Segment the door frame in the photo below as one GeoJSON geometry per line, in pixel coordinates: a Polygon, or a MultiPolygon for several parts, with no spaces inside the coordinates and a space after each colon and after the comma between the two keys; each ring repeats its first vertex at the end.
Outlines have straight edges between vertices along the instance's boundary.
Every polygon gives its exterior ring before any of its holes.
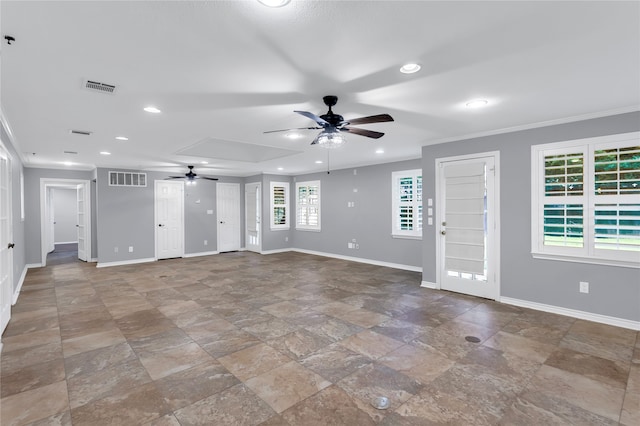
{"type": "Polygon", "coordinates": [[[491,251],[494,255],[492,264],[493,268],[493,278],[495,282],[495,293],[491,299],[499,301],[501,296],[500,265],[501,244],[500,233],[500,151],[490,151],[486,152],[439,158],[435,158],[435,220],[434,224],[436,251],[436,289],[442,289],[442,270],[443,260],[442,240],[439,229],[442,222],[442,207],[441,172],[441,166],[447,163],[456,161],[482,159],[488,157],[493,157],[494,163],[494,190],[493,209],[494,229],[493,242],[487,245],[487,252],[491,251]]]}
{"type": "MultiPolygon", "coordinates": [[[[8,258],[7,261],[8,266],[7,277],[8,284],[10,287],[6,293],[4,288],[0,288],[0,292],[5,292],[9,299],[2,301],[6,304],[7,310],[5,313],[0,305],[0,330],[0,352],[2,349],[2,335],[11,318],[12,307],[15,303],[14,282],[14,263],[13,249],[6,248],[8,258]]],[[[7,157],[7,195],[8,201],[7,205],[8,233],[6,240],[13,243],[13,192],[13,165],[12,167],[13,158],[11,154],[4,144],[0,139],[0,154],[7,157]]]]}
{"type": "Polygon", "coordinates": [[[262,249],[262,192],[261,194],[262,186],[262,182],[250,182],[245,184],[245,246],[246,250],[261,253],[262,249]],[[256,223],[256,225],[258,236],[258,242],[257,249],[250,249],[248,242],[249,235],[248,224],[248,209],[247,188],[250,186],[256,186],[256,195],[258,199],[258,203],[256,207],[256,214],[260,219],[260,221],[256,223]]]}
{"type": "Polygon", "coordinates": [[[166,258],[160,258],[158,254],[158,240],[159,242],[158,233],[158,206],[157,202],[158,184],[163,183],[167,183],[179,185],[181,197],[179,197],[181,217],[180,219],[181,237],[182,242],[181,245],[182,249],[179,257],[184,258],[185,256],[185,200],[184,201],[185,193],[185,186],[183,181],[157,180],[154,180],[154,252],[155,260],[161,260],[166,258]]]}
{"type": "Polygon", "coordinates": [[[220,228],[221,223],[220,212],[221,211],[220,207],[221,199],[220,197],[221,191],[220,192],[221,185],[232,186],[237,189],[238,196],[237,200],[238,204],[238,234],[238,247],[234,249],[228,250],[225,249],[223,252],[241,250],[242,248],[242,232],[243,228],[241,223],[242,217],[242,200],[241,189],[242,187],[240,183],[226,182],[216,182],[216,214],[217,212],[216,221],[217,247],[217,251],[221,253],[221,232],[220,228]]]}
{"type": "Polygon", "coordinates": [[[87,248],[87,261],[93,261],[91,230],[91,218],[92,214],[91,205],[91,201],[92,197],[90,180],[53,178],[40,178],[40,207],[41,229],[40,237],[41,259],[41,267],[46,266],[46,257],[49,252],[47,243],[48,241],[48,219],[50,216],[50,193],[49,189],[57,187],[66,188],[74,188],[77,190],[78,185],[82,185],[86,195],[85,206],[85,214],[86,222],[85,229],[87,230],[85,243],[87,248]]]}

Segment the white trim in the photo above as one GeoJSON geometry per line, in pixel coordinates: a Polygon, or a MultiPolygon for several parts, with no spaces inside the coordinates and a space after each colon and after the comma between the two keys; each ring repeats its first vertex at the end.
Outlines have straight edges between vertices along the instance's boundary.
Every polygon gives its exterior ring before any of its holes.
{"type": "Polygon", "coordinates": [[[97,263],[98,261],[98,259],[96,258],[90,258],[92,259],[88,260],[88,263],[97,263]]]}
{"type": "Polygon", "coordinates": [[[288,252],[293,251],[293,249],[289,248],[285,248],[281,249],[265,250],[264,250],[260,252],[260,254],[265,255],[276,254],[288,252]]]}
{"type": "Polygon", "coordinates": [[[0,105],[0,123],[4,129],[8,137],[9,141],[8,141],[12,146],[16,154],[20,160],[23,166],[27,164],[26,157],[23,153],[21,148],[13,132],[3,111],[0,105]]]}
{"type": "Polygon", "coordinates": [[[28,265],[25,265],[25,266],[18,282],[18,284],[16,290],[15,290],[13,295],[12,306],[16,304],[23,284],[28,270],[28,265]]]}
{"type": "Polygon", "coordinates": [[[459,136],[436,139],[431,140],[427,139],[423,141],[422,145],[431,145],[449,142],[466,140],[471,139],[489,136],[509,133],[537,128],[542,128],[557,125],[599,118],[640,111],[637,105],[634,105],[625,107],[609,110],[599,112],[567,117],[539,122],[482,132],[473,133],[465,135],[459,136]]]}
{"type": "Polygon", "coordinates": [[[76,241],[59,242],[54,242],[54,245],[59,244],[73,244],[78,243],[77,239],[76,241]]]}
{"type": "Polygon", "coordinates": [[[291,226],[290,225],[291,216],[290,211],[291,207],[290,198],[290,182],[281,182],[271,181],[269,189],[269,211],[270,209],[269,218],[270,222],[269,224],[269,228],[271,231],[282,230],[290,230],[291,226]],[[276,186],[280,186],[284,188],[285,200],[284,205],[277,205],[279,207],[284,206],[285,210],[285,224],[274,224],[274,209],[276,205],[274,204],[274,189],[276,186]]]}
{"type": "Polygon", "coordinates": [[[219,252],[217,251],[210,251],[206,252],[188,253],[181,256],[184,258],[188,258],[204,256],[215,255],[219,254],[219,252]]]}
{"type": "MultiPolygon", "coordinates": [[[[321,180],[316,180],[312,181],[295,182],[295,229],[299,231],[304,231],[321,232],[321,206],[322,202],[321,195],[321,180]],[[317,187],[317,217],[318,223],[315,225],[300,224],[299,221],[300,218],[299,213],[301,207],[310,207],[310,205],[306,205],[302,206],[300,203],[300,187],[305,187],[309,188],[314,186],[317,187]]],[[[307,199],[310,197],[307,194],[307,199]]]]}
{"type": "Polygon", "coordinates": [[[290,251],[321,256],[356,262],[398,269],[416,272],[422,272],[422,267],[420,267],[409,265],[380,261],[369,259],[347,256],[337,254],[321,252],[311,250],[292,248],[290,251]]]}
{"type": "Polygon", "coordinates": [[[438,290],[440,289],[437,283],[430,282],[426,281],[422,281],[420,287],[434,289],[438,290]]]}
{"type": "Polygon", "coordinates": [[[418,210],[421,206],[418,200],[418,177],[421,181],[421,197],[423,192],[424,182],[422,175],[422,168],[416,169],[393,171],[391,174],[391,189],[392,203],[391,201],[392,212],[391,216],[392,222],[391,233],[393,238],[422,239],[424,225],[422,229],[418,229],[419,223],[418,219],[419,217],[418,210]],[[401,206],[406,206],[408,205],[416,209],[412,216],[413,222],[413,229],[409,230],[405,230],[399,229],[398,217],[400,216],[400,212],[401,206]],[[412,178],[412,187],[415,195],[412,201],[402,204],[400,200],[399,185],[399,181],[403,178],[412,178]]]}
{"type": "Polygon", "coordinates": [[[599,258],[584,256],[574,256],[552,253],[532,252],[532,257],[535,259],[550,260],[554,261],[571,262],[599,265],[621,267],[639,269],[640,267],[640,263],[638,262],[620,260],[599,258]]]}
{"type": "Polygon", "coordinates": [[[26,264],[25,267],[29,269],[35,268],[39,268],[43,267],[42,263],[33,263],[29,264],[26,264]]]}
{"type": "Polygon", "coordinates": [[[422,236],[409,235],[405,235],[391,234],[391,237],[395,239],[401,239],[418,240],[422,240],[422,236]]]}
{"type": "Polygon", "coordinates": [[[506,297],[501,297],[499,301],[503,303],[526,308],[562,315],[585,320],[601,323],[634,330],[640,330],[640,321],[635,321],[577,310],[551,305],[506,297]]]}
{"type": "Polygon", "coordinates": [[[185,186],[183,181],[171,181],[155,179],[154,182],[154,223],[154,250],[155,260],[179,257],[184,257],[186,244],[185,219],[185,186]],[[179,205],[180,222],[179,226],[180,236],[180,248],[177,256],[170,255],[166,257],[159,258],[159,251],[158,247],[159,241],[158,233],[160,232],[159,227],[158,210],[159,206],[158,199],[158,184],[166,184],[180,186],[179,190],[180,194],[177,198],[179,205]]]}
{"type": "Polygon", "coordinates": [[[108,262],[98,262],[96,266],[98,268],[117,266],[131,265],[134,264],[154,262],[158,260],[155,258],[142,258],[140,259],[135,259],[122,261],[108,262]]]}

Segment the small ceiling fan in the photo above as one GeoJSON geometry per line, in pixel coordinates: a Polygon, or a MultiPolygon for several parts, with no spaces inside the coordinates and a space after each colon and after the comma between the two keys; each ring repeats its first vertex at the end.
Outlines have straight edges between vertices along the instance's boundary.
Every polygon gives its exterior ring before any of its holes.
{"type": "Polygon", "coordinates": [[[385,133],[358,128],[348,127],[354,125],[394,121],[392,117],[388,114],[382,114],[346,120],[340,115],[333,113],[332,108],[338,102],[338,97],[333,95],[323,96],[323,102],[330,108],[326,114],[318,116],[310,112],[304,111],[293,111],[315,121],[318,126],[268,131],[263,133],[283,132],[293,130],[322,129],[318,136],[311,142],[311,145],[317,145],[328,148],[334,148],[343,145],[345,140],[341,132],[345,132],[376,139],[382,137],[385,133]]]}
{"type": "Polygon", "coordinates": [[[199,176],[194,172],[193,171],[194,166],[190,165],[186,167],[189,169],[188,173],[187,173],[182,176],[170,176],[165,179],[185,179],[187,184],[196,184],[195,180],[199,179],[202,179],[216,181],[219,179],[217,178],[203,176],[199,176]]]}

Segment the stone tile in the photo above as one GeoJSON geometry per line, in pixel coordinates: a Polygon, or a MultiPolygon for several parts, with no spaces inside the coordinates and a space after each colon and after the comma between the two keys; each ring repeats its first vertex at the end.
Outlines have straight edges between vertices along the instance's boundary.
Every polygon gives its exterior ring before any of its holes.
{"type": "MultiPolygon", "coordinates": [[[[198,310],[203,307],[196,302],[191,300],[179,301],[175,301],[171,300],[172,303],[160,305],[157,308],[160,312],[168,318],[173,319],[177,319],[181,315],[191,311],[198,310]]],[[[155,303],[161,303],[160,301],[155,303]]]]}
{"type": "Polygon", "coordinates": [[[305,308],[299,305],[288,300],[284,300],[277,303],[261,307],[260,309],[276,317],[280,318],[284,318],[291,315],[299,312],[305,308]]]}
{"type": "Polygon", "coordinates": [[[32,364],[21,369],[13,370],[2,370],[0,380],[0,397],[2,398],[22,392],[61,381],[65,379],[65,372],[64,363],[61,357],[53,360],[37,364],[32,364]]]}
{"type": "Polygon", "coordinates": [[[157,380],[161,378],[190,368],[203,363],[212,361],[214,359],[198,345],[194,342],[158,351],[152,350],[140,350],[136,351],[142,364],[153,380],[157,380]]]}
{"type": "Polygon", "coordinates": [[[113,393],[103,398],[71,410],[72,420],[74,426],[106,424],[119,425],[139,424],[148,422],[169,413],[169,407],[153,383],[148,383],[143,385],[113,393]]]}
{"type": "Polygon", "coordinates": [[[640,393],[627,392],[623,404],[622,411],[620,417],[620,424],[631,426],[640,424],[640,393]]]}
{"type": "Polygon", "coordinates": [[[174,415],[170,414],[167,414],[163,416],[150,421],[144,424],[143,426],[181,426],[177,419],[176,419],[174,415]]]}
{"type": "Polygon", "coordinates": [[[333,318],[324,322],[311,325],[304,327],[305,329],[322,337],[328,338],[330,341],[336,342],[357,333],[361,332],[363,328],[343,321],[338,319],[333,318]]]}
{"type": "Polygon", "coordinates": [[[533,378],[527,389],[529,391],[543,392],[550,396],[560,399],[568,403],[618,422],[624,398],[624,390],[612,386],[586,377],[549,366],[543,365],[533,378]]]}
{"type": "Polygon", "coordinates": [[[536,340],[530,339],[522,336],[500,331],[483,343],[483,345],[505,352],[508,352],[520,357],[529,359],[536,362],[543,363],[556,348],[554,345],[542,343],[536,340]]]}
{"type": "Polygon", "coordinates": [[[300,402],[282,413],[282,417],[291,425],[319,426],[332,425],[356,425],[360,426],[375,425],[373,419],[366,413],[358,408],[358,406],[345,391],[334,385],[323,390],[300,402]]]}
{"type": "Polygon", "coordinates": [[[170,329],[175,327],[174,323],[163,315],[156,309],[138,311],[124,316],[120,318],[116,319],[116,323],[124,336],[128,339],[133,339],[141,337],[153,335],[170,329]]]}
{"type": "Polygon", "coordinates": [[[115,345],[84,352],[68,357],[64,359],[64,365],[66,373],[66,379],[69,380],[77,376],[88,375],[93,374],[118,364],[137,360],[138,359],[128,343],[124,342],[115,345]]]}
{"type": "Polygon", "coordinates": [[[71,415],[70,411],[68,410],[53,415],[43,419],[30,423],[30,426],[72,426],[71,415]]]}
{"type": "Polygon", "coordinates": [[[267,420],[259,424],[261,425],[258,426],[292,426],[292,425],[283,419],[281,415],[275,415],[273,416],[267,420]]]}
{"type": "Polygon", "coordinates": [[[338,301],[334,301],[332,302],[312,307],[313,310],[335,317],[335,316],[346,313],[355,309],[357,309],[355,306],[345,303],[338,301]]]}
{"type": "Polygon", "coordinates": [[[237,377],[241,380],[245,381],[251,378],[269,371],[281,365],[288,363],[291,359],[265,344],[258,344],[223,357],[218,358],[218,361],[237,377]]]}
{"type": "Polygon", "coordinates": [[[157,388],[172,410],[175,410],[187,406],[240,383],[238,379],[219,363],[213,360],[211,360],[194,367],[165,377],[155,382],[157,388]]]}
{"type": "MultiPolygon", "coordinates": [[[[55,316],[40,316],[30,319],[16,319],[14,316],[9,323],[3,334],[3,338],[5,338],[22,334],[48,330],[51,329],[56,329],[60,326],[57,314],[57,311],[55,316]]],[[[42,310],[36,311],[37,312],[47,312],[51,310],[58,311],[52,308],[47,308],[42,310]]]]}
{"type": "Polygon", "coordinates": [[[67,357],[80,353],[125,342],[126,340],[119,328],[115,328],[108,331],[85,335],[69,339],[62,342],[64,356],[67,357]]]}
{"type": "Polygon", "coordinates": [[[547,344],[556,345],[562,340],[575,320],[564,316],[528,310],[503,327],[502,331],[528,338],[547,344]]]}
{"type": "Polygon", "coordinates": [[[433,328],[427,326],[423,326],[396,319],[390,319],[370,328],[371,330],[378,333],[402,342],[407,343],[424,333],[433,330],[433,328]]]}
{"type": "Polygon", "coordinates": [[[53,416],[68,410],[69,404],[66,382],[61,381],[13,395],[1,399],[0,404],[2,408],[0,411],[0,423],[4,426],[23,425],[53,416]]]}
{"type": "Polygon", "coordinates": [[[314,353],[307,356],[300,360],[301,365],[319,374],[331,382],[335,383],[362,367],[371,363],[371,359],[359,353],[346,348],[336,343],[334,343],[314,353]]]}
{"type": "Polygon", "coordinates": [[[274,411],[280,413],[302,400],[331,385],[331,383],[295,362],[292,361],[246,381],[246,385],[251,389],[262,399],[267,402],[274,411]]]}
{"type": "Polygon", "coordinates": [[[242,330],[236,329],[215,332],[206,337],[199,340],[198,343],[204,350],[215,358],[219,358],[258,344],[262,341],[250,334],[242,330]]]}
{"type": "Polygon", "coordinates": [[[60,330],[58,327],[11,336],[2,339],[3,346],[2,353],[6,353],[18,350],[54,343],[60,342],[60,330]]]}
{"type": "Polygon", "coordinates": [[[54,360],[63,357],[62,344],[59,340],[52,343],[37,346],[33,346],[13,351],[7,352],[3,349],[0,358],[0,371],[15,371],[31,365],[54,360]]]}
{"type": "Polygon", "coordinates": [[[258,425],[272,417],[275,413],[268,404],[258,397],[245,384],[239,384],[174,412],[175,417],[179,420],[181,426],[202,425],[231,426],[244,425],[249,426],[258,425]]]}
{"type": "Polygon", "coordinates": [[[202,342],[209,342],[213,334],[238,329],[231,323],[224,319],[218,318],[206,322],[185,326],[182,329],[194,340],[199,343],[202,342]]]}
{"type": "Polygon", "coordinates": [[[627,379],[629,375],[629,363],[602,358],[563,348],[558,348],[550,355],[544,364],[560,369],[578,374],[625,390],[627,386],[627,379]]]}
{"type": "Polygon", "coordinates": [[[378,362],[398,371],[422,384],[427,384],[445,372],[455,364],[455,362],[442,356],[433,350],[424,350],[416,348],[410,345],[405,345],[397,349],[378,359],[378,362]]]}
{"type": "Polygon", "coordinates": [[[242,329],[264,341],[277,338],[293,332],[299,329],[299,326],[293,324],[278,318],[275,318],[270,320],[260,323],[242,327],[242,329]]]}
{"type": "Polygon", "coordinates": [[[599,324],[577,319],[560,343],[561,347],[607,359],[630,362],[633,357],[634,351],[633,347],[636,337],[636,331],[611,326],[604,324],[599,324]]]}
{"type": "Polygon", "coordinates": [[[363,309],[357,309],[346,312],[333,315],[338,318],[353,324],[366,328],[370,328],[378,325],[390,319],[388,316],[374,312],[363,309]]]}
{"type": "Polygon", "coordinates": [[[338,343],[347,348],[364,355],[372,359],[377,359],[400,347],[403,343],[385,336],[369,330],[366,330],[346,338],[338,343]]]}
{"type": "Polygon", "coordinates": [[[409,343],[415,346],[427,349],[434,349],[448,358],[455,360],[464,357],[469,351],[473,349],[493,335],[496,331],[481,326],[461,321],[450,321],[430,331],[422,334],[409,343]],[[481,343],[473,343],[466,340],[466,336],[471,336],[479,338],[481,343]]]}
{"type": "Polygon", "coordinates": [[[330,340],[319,336],[303,329],[265,342],[282,353],[293,359],[297,360],[318,350],[332,343],[330,340]]]}

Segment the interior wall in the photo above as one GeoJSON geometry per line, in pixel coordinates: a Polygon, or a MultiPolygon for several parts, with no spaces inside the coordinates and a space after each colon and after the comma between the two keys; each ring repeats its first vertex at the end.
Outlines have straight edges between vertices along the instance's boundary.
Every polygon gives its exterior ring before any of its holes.
{"type": "MultiPolygon", "coordinates": [[[[640,130],[640,112],[612,116],[509,133],[426,146],[422,148],[423,188],[424,199],[435,198],[435,162],[437,158],[500,150],[500,218],[501,296],[640,322],[640,269],[569,262],[534,259],[531,254],[531,145],[637,131],[640,130]],[[578,292],[580,280],[590,282],[590,293],[584,294],[578,292]]],[[[422,251],[423,281],[436,282],[436,261],[437,228],[432,226],[424,229],[422,251]]]]}
{"type": "Polygon", "coordinates": [[[53,197],[54,229],[54,244],[77,242],[77,219],[78,215],[77,204],[77,190],[66,188],[52,188],[53,197]]]}
{"type": "Polygon", "coordinates": [[[292,217],[293,247],[309,250],[421,268],[422,264],[422,244],[420,240],[396,238],[392,238],[392,172],[421,168],[421,159],[417,159],[370,166],[346,169],[296,176],[291,188],[292,212],[295,213],[295,182],[299,182],[319,180],[321,188],[321,232],[299,230],[295,230],[295,214],[292,217]],[[359,249],[348,249],[348,243],[355,239],[359,249]],[[348,202],[354,202],[354,207],[348,207],[348,202]]]}

